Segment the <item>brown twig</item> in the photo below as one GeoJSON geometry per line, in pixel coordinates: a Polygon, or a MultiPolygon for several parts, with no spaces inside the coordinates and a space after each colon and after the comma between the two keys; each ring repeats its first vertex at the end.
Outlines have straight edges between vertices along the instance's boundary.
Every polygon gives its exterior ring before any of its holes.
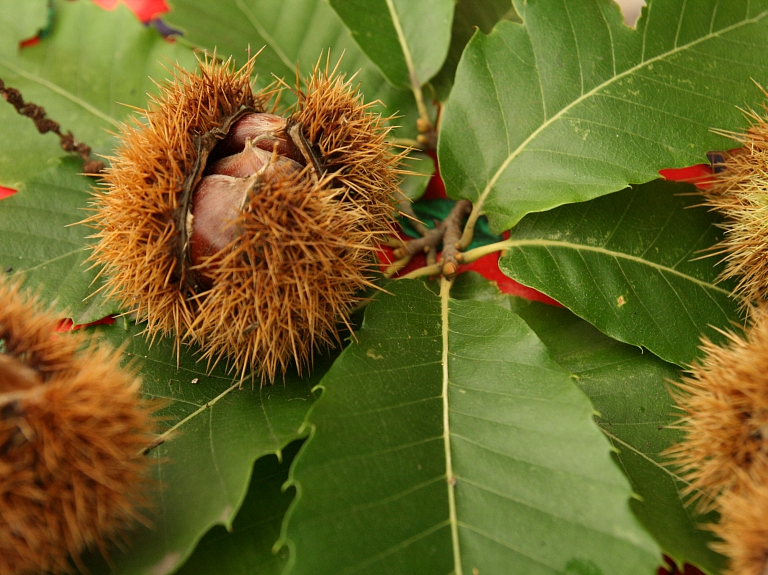
{"type": "Polygon", "coordinates": [[[461,255],[458,243],[461,233],[461,227],[464,219],[471,209],[471,203],[467,200],[459,200],[444,221],[432,229],[424,228],[425,234],[420,238],[410,240],[394,251],[394,255],[397,259],[385,272],[385,277],[392,277],[404,268],[413,256],[422,252],[427,253],[427,267],[437,266],[443,275],[448,278],[453,277],[458,270],[461,255]],[[436,265],[436,256],[437,248],[442,242],[443,250],[440,264],[436,265]]]}
{"type": "Polygon", "coordinates": [[[437,252],[436,247],[433,246],[429,248],[429,249],[426,256],[426,262],[428,266],[436,264],[437,260],[437,252]]]}
{"type": "MultiPolygon", "coordinates": [[[[520,245],[520,240],[505,240],[503,241],[489,244],[467,251],[461,253],[461,263],[465,264],[473,262],[491,253],[502,252],[502,254],[511,248],[520,245]]],[[[441,264],[428,265],[412,271],[399,277],[398,279],[413,279],[426,276],[434,276],[442,272],[441,264]]]]}
{"type": "Polygon", "coordinates": [[[432,248],[436,248],[442,241],[444,233],[444,229],[442,224],[434,228],[426,230],[426,234],[420,238],[410,240],[401,247],[394,251],[395,258],[402,258],[406,257],[410,258],[418,253],[427,252],[432,248]]]}
{"type": "Polygon", "coordinates": [[[470,213],[472,206],[471,202],[467,200],[459,200],[454,206],[449,215],[442,224],[444,231],[443,243],[444,245],[441,257],[441,271],[443,276],[449,279],[455,276],[459,268],[459,264],[462,260],[462,255],[460,251],[460,240],[462,232],[462,225],[466,216],[470,213]]]}
{"type": "Polygon", "coordinates": [[[35,124],[38,131],[42,134],[53,132],[59,137],[62,149],[70,153],[77,153],[84,161],[83,172],[93,176],[102,172],[105,163],[91,158],[91,148],[82,142],[77,142],[70,130],[65,134],[61,132],[60,125],[56,122],[46,117],[46,113],[44,108],[33,103],[24,101],[18,89],[6,87],[2,79],[0,79],[0,93],[7,102],[14,106],[20,115],[30,118],[35,124]]]}
{"type": "Polygon", "coordinates": [[[427,258],[432,260],[436,259],[436,250],[442,240],[444,232],[442,225],[438,225],[432,229],[427,228],[419,222],[419,227],[422,229],[416,228],[419,232],[424,234],[421,238],[413,239],[403,243],[399,247],[394,250],[393,255],[398,259],[388,267],[384,273],[385,277],[390,278],[395,275],[408,265],[413,256],[423,252],[427,254],[427,258]]]}
{"type": "Polygon", "coordinates": [[[390,265],[384,273],[385,277],[391,278],[407,266],[413,256],[423,250],[427,252],[427,257],[434,259],[436,252],[436,245],[439,245],[442,236],[442,232],[436,233],[436,231],[428,228],[420,221],[412,206],[412,201],[403,194],[403,198],[398,203],[399,213],[409,219],[416,230],[423,237],[417,240],[410,240],[407,242],[397,239],[392,238],[388,245],[395,248],[394,254],[397,260],[390,265]],[[428,236],[431,238],[425,248],[424,240],[428,236]]]}

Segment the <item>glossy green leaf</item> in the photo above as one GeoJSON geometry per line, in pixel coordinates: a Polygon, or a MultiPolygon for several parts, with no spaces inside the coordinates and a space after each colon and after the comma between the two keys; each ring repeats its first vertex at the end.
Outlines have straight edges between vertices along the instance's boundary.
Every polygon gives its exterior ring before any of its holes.
{"type": "Polygon", "coordinates": [[[30,120],[16,113],[15,109],[0,98],[0,164],[0,186],[6,187],[17,190],[23,187],[25,181],[49,168],[58,165],[67,154],[60,147],[58,138],[52,134],[40,135],[30,120]]]}
{"type": "Polygon", "coordinates": [[[495,233],[510,228],[527,213],[546,210],[565,203],[582,201],[656,178],[660,168],[688,166],[703,161],[708,150],[732,147],[732,142],[710,129],[742,129],[748,122],[737,106],[757,107],[764,97],[754,82],[768,84],[768,63],[763,56],[768,49],[768,0],[699,0],[690,3],[677,0],[651,0],[635,31],[624,24],[618,5],[611,0],[514,0],[514,7],[524,23],[500,22],[489,36],[478,32],[467,47],[458,68],[455,85],[445,109],[439,145],[440,165],[449,196],[473,200],[477,209],[487,214],[495,233]]]}
{"type": "Polygon", "coordinates": [[[628,507],[629,486],[610,459],[608,445],[592,421],[592,407],[563,369],[553,362],[537,337],[518,317],[491,303],[453,300],[433,294],[420,283],[404,280],[386,286],[391,295],[380,294],[368,307],[363,328],[322,381],[323,394],[310,413],[311,436],[295,461],[291,474],[298,495],[285,521],[285,538],[291,552],[288,573],[412,573],[420,575],[454,573],[572,573],[651,574],[660,558],[656,546],[633,519],[628,507]]]}
{"type": "Polygon", "coordinates": [[[465,47],[477,29],[488,35],[499,20],[518,20],[511,0],[457,0],[455,8],[448,54],[440,71],[430,82],[435,89],[437,99],[444,102],[452,87],[458,63],[465,47]]]}
{"type": "MultiPolygon", "coordinates": [[[[0,185],[16,189],[23,178],[46,168],[46,160],[62,154],[57,138],[52,135],[40,137],[29,119],[24,118],[17,114],[14,108],[0,101],[0,136],[0,185]]],[[[0,57],[16,58],[20,50],[20,42],[35,35],[41,29],[48,26],[49,13],[47,0],[31,0],[27,2],[20,2],[16,0],[0,0],[0,57]]],[[[4,75],[0,72],[0,80],[7,82],[4,75]]]]}
{"type": "Polygon", "coordinates": [[[288,478],[288,471],[300,443],[295,441],[282,452],[282,462],[275,456],[265,456],[256,461],[247,495],[229,532],[222,526],[215,527],[201,540],[192,556],[176,574],[181,575],[280,575],[288,559],[287,548],[273,553],[273,545],[279,538],[282,519],[295,494],[293,489],[283,491],[282,486],[288,478]]]}
{"type": "Polygon", "coordinates": [[[676,421],[675,407],[668,390],[668,382],[679,379],[678,368],[642,350],[610,339],[567,310],[539,303],[518,301],[514,308],[543,341],[550,351],[554,360],[577,376],[576,382],[588,394],[598,414],[596,421],[617,451],[616,458],[640,498],[631,502],[632,509],[646,528],[656,539],[665,551],[681,565],[688,562],[713,575],[720,573],[725,566],[725,559],[710,549],[707,545],[714,540],[712,533],[697,527],[714,518],[697,515],[690,506],[685,506],[678,492],[686,485],[675,473],[661,453],[667,448],[681,440],[682,434],[677,430],[668,428],[676,421]]]}
{"type": "Polygon", "coordinates": [[[412,173],[405,176],[400,186],[401,190],[406,197],[412,201],[418,200],[424,193],[430,181],[430,177],[435,173],[435,165],[431,157],[426,154],[418,152],[411,152],[402,167],[412,173]]]}
{"type": "Polygon", "coordinates": [[[615,449],[614,457],[630,481],[634,492],[640,496],[629,502],[635,514],[668,555],[680,565],[690,563],[712,575],[720,574],[724,566],[724,558],[707,546],[714,539],[710,531],[698,529],[702,523],[713,521],[714,517],[697,515],[690,506],[685,506],[678,492],[686,485],[660,453],[681,439],[681,431],[669,427],[676,421],[674,404],[668,391],[668,383],[679,378],[679,368],[639,348],[622,343],[608,337],[566,309],[502,294],[495,284],[472,272],[457,276],[451,291],[452,298],[492,302],[518,314],[535,332],[549,350],[553,359],[572,373],[576,382],[589,397],[597,412],[595,419],[615,449]]]}
{"type": "MultiPolygon", "coordinates": [[[[290,85],[294,85],[297,67],[305,77],[320,60],[324,66],[327,59],[332,68],[341,57],[340,70],[350,75],[355,73],[366,102],[380,101],[386,106],[377,108],[384,116],[396,115],[401,117],[393,124],[405,127],[397,133],[402,137],[415,135],[416,110],[412,92],[392,87],[354,42],[336,14],[324,0],[225,0],[214,3],[204,0],[170,0],[171,12],[163,17],[168,24],[184,33],[183,41],[226,56],[232,55],[240,64],[244,62],[248,52],[255,53],[263,48],[255,63],[255,70],[258,74],[258,85],[263,86],[279,77],[290,85]]],[[[286,92],[282,99],[284,103],[293,102],[292,94],[286,92]]]]}
{"type": "MultiPolygon", "coordinates": [[[[125,360],[136,362],[144,382],[143,392],[146,396],[167,404],[159,413],[165,428],[159,437],[165,441],[149,453],[156,463],[153,475],[161,489],[155,494],[151,529],[140,527],[130,534],[131,545],[123,552],[115,551],[111,557],[114,575],[163,575],[174,572],[192,553],[195,546],[211,527],[222,524],[229,529],[246,495],[254,462],[263,455],[279,453],[288,444],[304,435],[302,428],[307,411],[314,400],[311,389],[321,378],[331,361],[330,356],[317,357],[312,377],[302,378],[290,373],[274,386],[260,387],[245,381],[242,385],[221,367],[206,375],[205,364],[197,363],[192,350],[184,349],[177,369],[170,339],[157,342],[150,348],[143,337],[138,335],[141,326],[124,329],[120,318],[114,326],[101,330],[105,339],[115,346],[127,345],[124,352],[125,360]]],[[[103,565],[98,573],[107,573],[103,565]]]]}
{"type": "Polygon", "coordinates": [[[704,257],[703,253],[717,242],[722,232],[716,226],[721,218],[704,207],[693,207],[701,202],[689,185],[657,181],[586,202],[564,206],[548,212],[528,215],[511,233],[508,252],[499,259],[499,266],[506,275],[553,298],[612,337],[624,342],[644,346],[665,360],[681,365],[689,364],[699,353],[698,347],[702,334],[716,341],[723,336],[714,328],[724,329],[740,319],[737,301],[730,296],[731,284],[715,282],[721,268],[716,257],[704,257]]]}
{"type": "Polygon", "coordinates": [[[409,0],[330,0],[330,4],[347,26],[356,42],[383,74],[393,85],[406,88],[422,86],[430,80],[440,69],[446,57],[450,41],[454,7],[454,0],[423,0],[416,2],[409,0]]]}
{"type": "Polygon", "coordinates": [[[85,237],[91,231],[83,225],[74,225],[88,215],[84,210],[90,197],[90,188],[95,180],[81,175],[82,163],[79,159],[66,157],[55,160],[56,165],[28,179],[19,192],[0,201],[0,268],[7,274],[22,273],[28,286],[34,287],[46,301],[55,301],[59,312],[72,318],[75,324],[89,323],[119,311],[116,302],[106,302],[100,295],[89,297],[99,286],[94,284],[98,272],[85,262],[89,254],[85,237]]]}

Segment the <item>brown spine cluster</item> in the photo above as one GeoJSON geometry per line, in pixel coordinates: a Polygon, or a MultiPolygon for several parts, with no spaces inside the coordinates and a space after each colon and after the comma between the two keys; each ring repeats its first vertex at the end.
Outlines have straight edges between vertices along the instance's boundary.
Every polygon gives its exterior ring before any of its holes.
{"type": "Polygon", "coordinates": [[[135,520],[145,520],[141,511],[145,503],[140,487],[145,480],[147,460],[138,453],[149,444],[153,428],[151,413],[138,395],[141,383],[135,376],[119,368],[120,354],[94,343],[90,338],[78,332],[54,336],[57,320],[52,314],[39,311],[36,299],[23,296],[17,284],[0,283],[0,574],[19,574],[70,571],[70,558],[78,565],[81,552],[88,548],[97,548],[106,554],[109,542],[120,538],[135,520]]]}
{"type": "Polygon", "coordinates": [[[739,295],[746,310],[756,303],[760,305],[768,300],[768,219],[766,213],[768,205],[768,119],[756,112],[751,112],[749,116],[753,124],[744,134],[724,132],[742,146],[734,151],[717,154],[717,161],[714,166],[717,173],[710,187],[702,191],[708,205],[724,215],[724,238],[715,248],[725,261],[725,268],[720,279],[736,278],[738,282],[735,293],[739,295]]]}
{"type": "Polygon", "coordinates": [[[716,508],[721,516],[720,522],[710,527],[724,541],[715,547],[731,559],[730,575],[763,575],[768,567],[768,469],[768,313],[762,311],[755,314],[755,322],[744,337],[730,333],[727,345],[721,347],[708,341],[703,344],[704,358],[690,369],[679,384],[675,399],[685,414],[678,427],[685,431],[685,440],[667,451],[689,484],[684,493],[697,502],[700,512],[716,508]]]}
{"type": "Polygon", "coordinates": [[[298,102],[284,118],[266,107],[280,91],[272,88],[253,94],[249,82],[253,60],[239,70],[213,60],[201,63],[198,74],[176,70],[174,81],[164,86],[144,114],[144,119],[122,130],[122,142],[105,175],[105,187],[95,195],[94,214],[86,221],[98,229],[92,261],[103,265],[106,292],[146,323],[147,337],[173,335],[178,353],[181,343],[198,344],[211,367],[224,358],[241,378],[258,375],[264,383],[293,363],[300,371],[311,362],[315,348],[339,341],[337,324],[348,322],[349,310],[359,302],[361,289],[371,285],[375,250],[393,230],[393,197],[399,183],[401,154],[392,154],[386,139],[389,130],[345,78],[319,65],[304,86],[294,88],[298,102]]]}
{"type": "Polygon", "coordinates": [[[757,112],[750,112],[751,127],[744,133],[721,132],[743,145],[734,151],[712,153],[715,175],[710,187],[702,191],[706,204],[723,214],[724,237],[713,249],[726,263],[721,278],[739,280],[733,294],[739,298],[749,317],[749,326],[744,336],[729,334],[728,344],[722,347],[704,341],[705,357],[689,371],[680,385],[676,400],[686,414],[679,426],[686,432],[684,440],[668,452],[691,484],[685,492],[699,504],[699,510],[716,509],[720,515],[719,523],[708,526],[723,540],[712,546],[730,558],[729,575],[766,575],[768,571],[768,422],[768,221],[768,118],[757,112]]]}
{"type": "Polygon", "coordinates": [[[715,550],[729,557],[730,563],[727,575],[765,575],[768,571],[768,497],[768,486],[764,478],[756,479],[747,476],[740,484],[739,489],[726,492],[721,495],[718,502],[720,522],[711,526],[714,533],[723,540],[712,545],[715,550]]]}

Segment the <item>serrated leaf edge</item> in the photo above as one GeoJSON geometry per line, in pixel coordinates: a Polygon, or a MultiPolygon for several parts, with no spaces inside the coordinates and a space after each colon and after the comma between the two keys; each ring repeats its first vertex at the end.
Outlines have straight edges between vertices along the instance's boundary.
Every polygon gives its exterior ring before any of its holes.
{"type": "MultiPolygon", "coordinates": [[[[753,17],[742,21],[709,34],[669,51],[663,53],[648,60],[643,60],[638,64],[614,76],[590,90],[559,110],[555,115],[545,121],[535,130],[513,151],[507,157],[490,179],[474,204],[473,211],[467,224],[468,228],[476,222],[482,212],[484,204],[492,190],[511,162],[523,152],[528,144],[547,128],[578,104],[614,82],[636,72],[649,65],[701,43],[746,25],[757,23],[768,14],[768,9],[753,17]]],[[[644,57],[645,35],[644,32],[643,43],[643,54],[640,58],[644,57]]],[[[509,25],[518,26],[522,25],[515,23],[509,25]]],[[[579,66],[581,73],[581,62],[579,66]]]]}

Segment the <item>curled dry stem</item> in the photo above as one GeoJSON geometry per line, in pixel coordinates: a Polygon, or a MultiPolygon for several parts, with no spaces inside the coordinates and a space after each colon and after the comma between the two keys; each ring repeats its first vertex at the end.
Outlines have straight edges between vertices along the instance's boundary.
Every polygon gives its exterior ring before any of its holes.
{"type": "Polygon", "coordinates": [[[76,140],[71,131],[63,134],[58,123],[46,117],[46,113],[44,108],[33,103],[24,101],[19,90],[9,87],[8,88],[0,78],[0,94],[9,104],[13,105],[19,114],[29,118],[34,122],[37,129],[42,135],[51,131],[59,137],[61,146],[64,151],[78,154],[84,161],[83,172],[89,175],[98,175],[104,168],[104,163],[91,158],[91,148],[85,144],[76,140]]]}

